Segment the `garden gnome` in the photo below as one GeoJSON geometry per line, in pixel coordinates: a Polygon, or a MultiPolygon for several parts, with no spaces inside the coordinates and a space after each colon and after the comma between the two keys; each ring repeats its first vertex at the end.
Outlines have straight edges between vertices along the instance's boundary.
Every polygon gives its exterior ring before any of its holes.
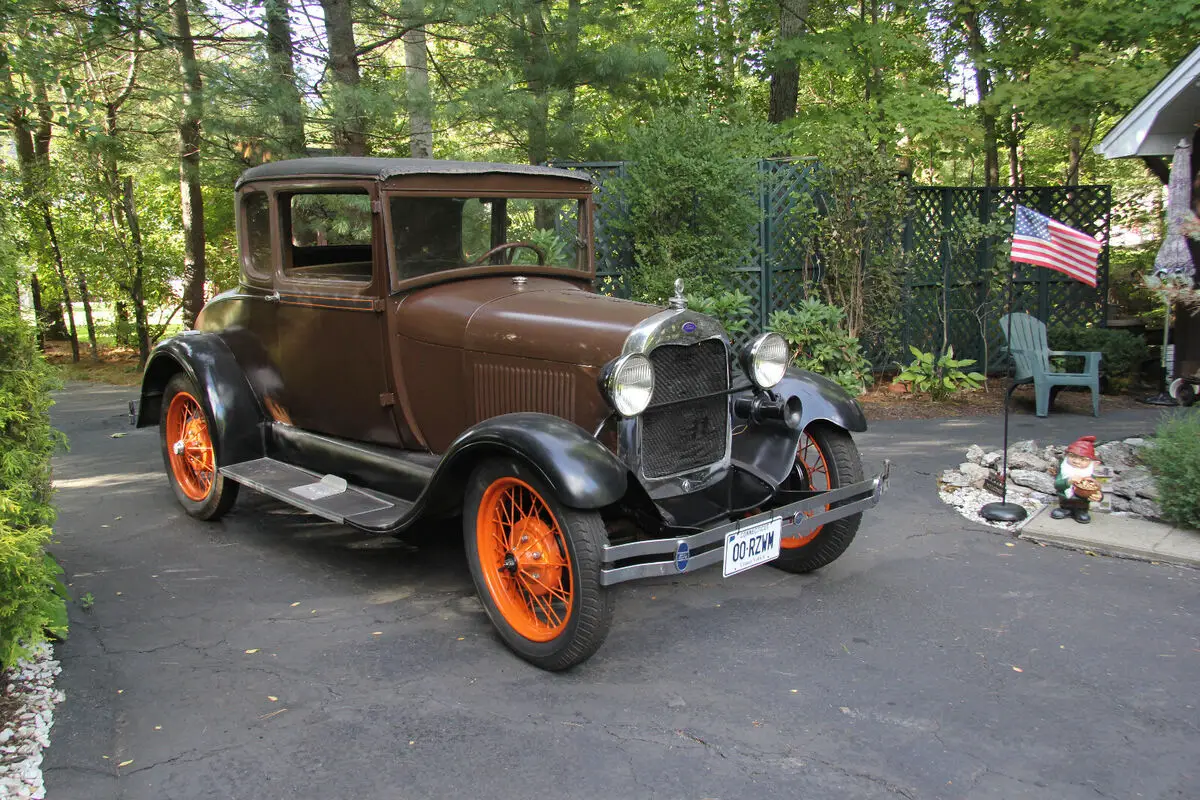
{"type": "Polygon", "coordinates": [[[1068,446],[1055,481],[1055,485],[1059,498],[1060,507],[1051,511],[1051,517],[1057,520],[1072,516],[1078,523],[1085,524],[1090,523],[1089,504],[1101,500],[1102,494],[1099,485],[1093,476],[1094,468],[1096,462],[1094,448],[1095,436],[1083,436],[1068,446]]]}

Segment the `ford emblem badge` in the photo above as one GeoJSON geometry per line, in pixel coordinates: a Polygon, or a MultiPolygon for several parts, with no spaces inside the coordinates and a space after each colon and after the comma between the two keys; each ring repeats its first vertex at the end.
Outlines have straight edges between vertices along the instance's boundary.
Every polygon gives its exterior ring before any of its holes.
{"type": "Polygon", "coordinates": [[[684,322],[684,324],[682,327],[683,331],[687,333],[694,333],[697,329],[697,325],[693,322],[684,322]]]}
{"type": "Polygon", "coordinates": [[[675,556],[675,565],[678,571],[682,573],[686,570],[690,557],[690,551],[687,543],[681,541],[678,544],[675,556]]]}

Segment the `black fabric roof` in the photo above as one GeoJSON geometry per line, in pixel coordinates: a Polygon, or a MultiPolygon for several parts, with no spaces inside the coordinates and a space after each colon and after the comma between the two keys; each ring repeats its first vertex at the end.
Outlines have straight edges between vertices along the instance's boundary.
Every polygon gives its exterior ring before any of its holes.
{"type": "Polygon", "coordinates": [[[423,174],[456,175],[502,174],[548,176],[590,182],[590,177],[586,173],[551,167],[429,159],[350,157],[312,157],[271,162],[246,170],[238,180],[235,188],[252,180],[315,176],[356,177],[383,180],[397,176],[423,174]]]}

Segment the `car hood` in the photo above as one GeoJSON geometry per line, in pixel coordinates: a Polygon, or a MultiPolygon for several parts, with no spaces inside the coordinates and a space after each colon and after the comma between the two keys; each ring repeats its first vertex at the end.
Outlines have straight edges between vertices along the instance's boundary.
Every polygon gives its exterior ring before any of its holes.
{"type": "Polygon", "coordinates": [[[398,312],[398,327],[401,334],[421,341],[473,351],[597,367],[619,355],[632,328],[647,318],[663,310],[659,307],[596,294],[558,279],[531,277],[520,287],[509,277],[495,277],[440,285],[415,292],[402,300],[398,312]]]}

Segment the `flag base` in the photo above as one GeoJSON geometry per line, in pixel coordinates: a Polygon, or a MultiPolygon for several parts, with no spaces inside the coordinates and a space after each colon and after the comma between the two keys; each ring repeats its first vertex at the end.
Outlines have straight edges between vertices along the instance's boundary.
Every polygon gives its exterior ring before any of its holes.
{"type": "Polygon", "coordinates": [[[983,505],[980,510],[980,516],[989,521],[996,522],[1018,522],[1027,518],[1027,510],[1019,504],[1006,502],[994,502],[983,505]]]}

